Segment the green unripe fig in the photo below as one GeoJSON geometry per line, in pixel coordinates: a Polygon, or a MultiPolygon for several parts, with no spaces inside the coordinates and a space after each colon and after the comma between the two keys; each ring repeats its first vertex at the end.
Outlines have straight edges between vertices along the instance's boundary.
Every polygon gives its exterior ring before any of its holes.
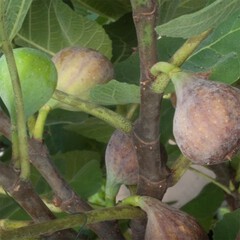
{"type": "MultiPolygon", "coordinates": [[[[26,118],[30,116],[37,111],[50,99],[56,87],[57,83],[57,72],[55,67],[49,56],[39,50],[30,48],[18,48],[13,50],[19,76],[23,97],[25,113],[26,118]]],[[[8,67],[5,56],[4,54],[0,59],[0,95],[9,112],[11,117],[15,117],[15,112],[14,95],[10,76],[8,67]]]]}
{"type": "Polygon", "coordinates": [[[218,82],[208,80],[197,74],[187,73],[179,71],[180,72],[170,73],[173,82],[175,87],[177,99],[177,103],[174,117],[173,130],[176,142],[184,155],[194,163],[203,165],[204,164],[217,164],[230,159],[235,152],[239,150],[240,146],[240,90],[234,87],[218,82]]]}
{"type": "MultiPolygon", "coordinates": [[[[107,82],[113,78],[114,74],[112,63],[104,56],[100,53],[92,49],[77,47],[69,47],[62,50],[55,55],[52,59],[57,69],[58,75],[58,80],[57,89],[66,93],[70,94],[83,100],[89,100],[89,96],[91,88],[98,84],[102,84],[107,82]]],[[[68,108],[67,106],[60,103],[52,99],[50,105],[54,108],[58,107],[63,108],[68,108]]]]}

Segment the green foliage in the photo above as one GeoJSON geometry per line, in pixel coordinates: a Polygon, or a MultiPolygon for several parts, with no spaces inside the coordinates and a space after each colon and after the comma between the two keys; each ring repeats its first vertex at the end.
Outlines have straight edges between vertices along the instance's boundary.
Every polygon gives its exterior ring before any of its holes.
{"type": "Polygon", "coordinates": [[[121,18],[114,22],[110,24],[104,26],[104,28],[110,37],[112,41],[113,55],[112,61],[116,63],[117,62],[122,61],[126,59],[132,54],[134,50],[133,50],[137,45],[137,39],[134,25],[132,15],[133,14],[129,13],[124,15],[121,18]],[[125,34],[121,33],[125,32],[125,34]]]}
{"type": "Polygon", "coordinates": [[[161,23],[166,22],[177,17],[187,14],[195,12],[207,6],[213,2],[215,1],[213,0],[205,0],[191,1],[167,0],[158,0],[160,1],[161,9],[161,14],[160,19],[161,17],[161,23]]]}
{"type": "Polygon", "coordinates": [[[87,119],[88,117],[89,116],[85,113],[81,112],[74,112],[60,109],[56,109],[52,111],[51,111],[49,115],[48,116],[46,123],[48,125],[66,124],[77,123],[79,123],[87,119]]]}
{"type": "Polygon", "coordinates": [[[122,83],[115,80],[112,80],[106,84],[102,85],[98,85],[91,90],[90,97],[92,101],[98,104],[103,105],[120,105],[132,103],[140,103],[140,87],[132,84],[122,83]]]}
{"type": "Polygon", "coordinates": [[[216,240],[222,239],[227,240],[239,239],[240,229],[240,209],[238,209],[230,213],[225,214],[223,218],[223,219],[216,223],[216,224],[213,230],[213,239],[216,240]]]}
{"type": "Polygon", "coordinates": [[[88,138],[93,139],[99,142],[107,143],[110,137],[114,130],[114,128],[108,125],[104,122],[95,118],[90,118],[80,124],[75,124],[66,126],[65,129],[66,129],[75,133],[77,133],[83,136],[88,138]]]}
{"type": "MultiPolygon", "coordinates": [[[[27,13],[32,2],[32,0],[27,0],[23,1],[22,0],[18,1],[5,1],[4,4],[4,8],[3,10],[5,14],[4,15],[4,26],[7,36],[10,41],[13,40],[13,39],[20,29],[27,13]]],[[[0,45],[2,45],[2,37],[0,34],[0,45]]]]}
{"type": "Polygon", "coordinates": [[[73,3],[74,5],[74,2],[87,9],[88,10],[93,12],[101,16],[103,16],[109,19],[110,20],[116,20],[120,17],[126,13],[131,11],[131,7],[130,2],[129,0],[114,0],[116,1],[108,0],[101,1],[89,0],[74,0],[73,3]]]}
{"type": "Polygon", "coordinates": [[[24,220],[30,220],[28,215],[26,214],[24,210],[20,208],[18,204],[9,196],[0,196],[0,214],[2,219],[7,218],[7,219],[24,220]]]}
{"type": "Polygon", "coordinates": [[[23,46],[28,46],[40,49],[52,55],[65,47],[72,46],[78,46],[92,48],[97,50],[109,58],[111,57],[111,42],[109,38],[102,27],[94,21],[92,21],[76,13],[68,6],[61,1],[55,0],[45,0],[41,1],[34,1],[29,11],[21,29],[15,40],[16,43],[23,46]]]}
{"type": "Polygon", "coordinates": [[[209,230],[213,222],[214,217],[218,209],[221,205],[224,199],[224,194],[222,190],[216,186],[212,184],[207,184],[209,185],[205,186],[198,196],[189,202],[180,209],[184,211],[195,217],[198,221],[204,228],[207,232],[209,230]]]}
{"type": "Polygon", "coordinates": [[[240,77],[240,66],[239,62],[240,56],[240,48],[239,44],[237,44],[240,32],[240,25],[239,12],[235,12],[237,13],[233,14],[215,30],[196,52],[195,52],[186,64],[186,68],[190,70],[201,71],[210,71],[212,79],[231,84],[235,83],[240,77]]]}
{"type": "Polygon", "coordinates": [[[225,20],[229,16],[234,12],[238,10],[240,6],[240,0],[231,0],[227,1],[223,0],[217,0],[208,6],[194,13],[181,16],[166,23],[157,27],[156,29],[157,33],[161,36],[177,37],[188,38],[192,36],[198,35],[200,33],[209,29],[217,26],[225,20]]]}
{"type": "Polygon", "coordinates": [[[84,151],[72,151],[64,153],[59,153],[54,156],[55,163],[64,177],[77,193],[81,196],[86,199],[93,194],[98,191],[101,186],[102,178],[102,173],[100,167],[100,156],[98,152],[90,151],[82,150],[84,151]]]}

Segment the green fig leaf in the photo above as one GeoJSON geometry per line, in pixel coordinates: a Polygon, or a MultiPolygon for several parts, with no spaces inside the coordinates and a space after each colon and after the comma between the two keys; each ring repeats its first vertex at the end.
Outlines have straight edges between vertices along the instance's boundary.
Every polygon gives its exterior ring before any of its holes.
{"type": "Polygon", "coordinates": [[[72,151],[64,153],[59,153],[54,156],[55,163],[59,168],[64,177],[78,194],[85,199],[98,191],[101,186],[102,180],[102,174],[100,166],[100,157],[99,153],[92,151],[88,151],[84,150],[82,151],[72,151]]]}
{"type": "Polygon", "coordinates": [[[108,142],[112,134],[115,129],[106,123],[96,118],[90,118],[86,120],[79,124],[73,124],[65,126],[65,129],[81,135],[88,138],[93,139],[99,142],[106,143],[108,142]]]}
{"type": "Polygon", "coordinates": [[[133,84],[131,84],[119,82],[115,80],[112,80],[106,84],[98,85],[92,89],[91,88],[90,97],[91,101],[98,104],[103,105],[117,105],[121,104],[121,105],[125,104],[134,103],[139,103],[140,101],[140,87],[133,84]]]}
{"type": "Polygon", "coordinates": [[[103,0],[99,1],[93,0],[75,0],[75,2],[79,4],[81,6],[91,11],[92,12],[94,12],[99,15],[107,18],[110,20],[116,20],[124,14],[131,11],[131,5],[129,0],[113,0],[115,1],[109,0],[103,0]]]}
{"type": "Polygon", "coordinates": [[[210,227],[212,223],[214,215],[215,215],[217,210],[221,205],[224,199],[224,193],[220,188],[215,185],[211,183],[207,185],[206,185],[196,198],[195,198],[182,207],[181,209],[197,219],[200,224],[201,225],[202,225],[205,230],[209,230],[210,227]],[[211,201],[208,200],[211,199],[211,201]]]}
{"type": "Polygon", "coordinates": [[[118,81],[132,84],[139,85],[140,71],[139,63],[140,65],[139,55],[136,53],[133,54],[125,60],[114,65],[115,73],[115,77],[118,81]]]}
{"type": "Polygon", "coordinates": [[[239,239],[240,235],[240,209],[238,209],[233,212],[225,214],[223,218],[223,219],[216,223],[216,224],[213,230],[213,240],[217,240],[221,239],[228,240],[239,239]]]}
{"type": "Polygon", "coordinates": [[[184,64],[184,68],[188,69],[192,71],[210,71],[211,74],[210,79],[211,79],[231,84],[235,83],[240,77],[240,48],[239,41],[240,27],[240,23],[239,12],[232,15],[218,27],[214,31],[208,38],[206,41],[204,41],[197,51],[190,57],[186,64],[184,64]]]}
{"type": "Polygon", "coordinates": [[[203,8],[196,12],[189,14],[184,15],[174,19],[164,24],[157,27],[156,28],[157,33],[161,36],[177,37],[188,38],[200,34],[200,33],[209,29],[214,28],[221,24],[227,17],[232,15],[236,11],[240,9],[240,0],[217,0],[205,8],[203,8]]]}
{"type": "Polygon", "coordinates": [[[191,0],[186,1],[172,0],[159,0],[160,8],[160,13],[161,23],[164,23],[170,20],[185,14],[189,14],[197,11],[205,7],[215,1],[216,0],[197,0],[199,1],[191,0]]]}
{"type": "Polygon", "coordinates": [[[112,23],[105,26],[104,27],[106,31],[110,37],[112,41],[113,49],[113,55],[112,59],[113,63],[120,62],[126,59],[133,53],[133,49],[137,46],[137,39],[136,32],[133,20],[132,15],[133,14],[130,13],[126,14],[116,21],[112,23]],[[128,34],[123,34],[124,32],[128,34]]]}
{"type": "Polygon", "coordinates": [[[16,43],[21,46],[31,46],[42,50],[51,55],[53,55],[65,47],[76,46],[91,48],[97,50],[107,57],[111,59],[111,50],[112,52],[111,42],[108,36],[102,27],[94,21],[92,21],[78,14],[66,4],[58,0],[44,0],[40,1],[34,1],[19,33],[17,34],[16,43]]]}
{"type": "MultiPolygon", "coordinates": [[[[9,41],[12,41],[15,36],[20,29],[27,13],[30,6],[32,2],[32,0],[21,0],[17,1],[3,1],[4,7],[4,16],[0,18],[3,20],[2,24],[4,25],[4,30],[6,31],[7,37],[9,41]]],[[[0,36],[0,46],[2,45],[2,41],[3,41],[1,34],[0,36]]]]}
{"type": "Polygon", "coordinates": [[[30,218],[25,211],[21,208],[19,206],[11,197],[4,195],[6,196],[2,195],[0,197],[0,211],[1,219],[5,219],[3,218],[10,219],[17,219],[26,220],[30,220],[30,218]]]}
{"type": "MultiPolygon", "coordinates": [[[[57,72],[55,67],[53,63],[49,57],[44,53],[40,51],[35,49],[25,48],[14,49],[14,55],[16,62],[22,90],[24,106],[25,114],[26,119],[40,109],[51,97],[56,87],[57,81],[57,72]]],[[[8,110],[11,117],[15,118],[15,110],[14,95],[10,76],[8,68],[6,61],[5,54],[0,59],[0,95],[2,99],[8,110]]]]}
{"type": "Polygon", "coordinates": [[[77,112],[60,109],[53,109],[48,115],[46,122],[46,125],[51,125],[64,124],[79,123],[87,119],[89,115],[83,112],[77,112]]]}

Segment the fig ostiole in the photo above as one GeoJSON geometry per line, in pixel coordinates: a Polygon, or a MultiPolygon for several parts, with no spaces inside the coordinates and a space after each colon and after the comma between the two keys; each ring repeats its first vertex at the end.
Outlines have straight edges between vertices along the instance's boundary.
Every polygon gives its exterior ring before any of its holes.
{"type": "Polygon", "coordinates": [[[240,147],[240,90],[227,84],[208,80],[200,76],[202,75],[178,71],[169,74],[175,87],[177,100],[173,124],[173,131],[176,142],[182,153],[194,163],[202,165],[207,164],[217,164],[229,160],[240,147]]]}
{"type": "MultiPolygon", "coordinates": [[[[98,84],[103,84],[114,78],[114,72],[112,63],[104,56],[100,53],[92,49],[80,47],[69,47],[63,49],[56,54],[52,59],[56,67],[58,74],[58,80],[57,89],[66,93],[74,96],[86,101],[89,101],[90,97],[90,92],[92,88],[98,84]]],[[[73,108],[66,105],[56,100],[51,99],[48,104],[52,108],[61,108],[69,110],[74,110],[73,108]]]]}
{"type": "Polygon", "coordinates": [[[107,146],[105,154],[105,162],[107,175],[106,184],[106,188],[105,193],[106,201],[109,205],[113,205],[115,201],[115,198],[118,192],[120,187],[122,184],[127,185],[133,185],[137,184],[138,178],[138,166],[137,157],[134,146],[131,136],[117,129],[112,135],[107,146]]]}

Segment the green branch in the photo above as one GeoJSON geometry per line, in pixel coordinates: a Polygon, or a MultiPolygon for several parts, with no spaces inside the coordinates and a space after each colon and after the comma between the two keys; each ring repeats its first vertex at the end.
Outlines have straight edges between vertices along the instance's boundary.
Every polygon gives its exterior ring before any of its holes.
{"type": "Polygon", "coordinates": [[[53,96],[54,99],[59,101],[65,104],[67,104],[80,111],[82,111],[92,115],[106,122],[112,126],[125,132],[131,132],[132,128],[132,123],[127,119],[116,113],[115,112],[108,109],[89,102],[84,101],[78,98],[60,91],[56,90],[53,96]]]}
{"type": "MultiPolygon", "coordinates": [[[[198,35],[188,39],[181,47],[177,50],[169,61],[172,65],[179,66],[181,66],[196,49],[201,43],[204,39],[206,39],[211,32],[211,30],[208,30],[198,35]]],[[[156,78],[156,79],[152,85],[152,90],[156,93],[163,93],[169,82],[169,76],[166,74],[161,72],[161,69],[158,69],[158,63],[151,68],[151,72],[156,78]]]]}
{"type": "Polygon", "coordinates": [[[42,234],[50,234],[57,231],[70,228],[79,227],[83,227],[86,225],[93,224],[98,222],[115,220],[116,219],[126,219],[141,218],[145,216],[145,213],[139,209],[127,206],[120,206],[122,207],[117,207],[100,209],[74,215],[69,215],[64,218],[60,219],[56,219],[44,222],[9,230],[0,229],[0,236],[1,240],[9,240],[7,239],[16,240],[23,240],[37,237],[42,234]]]}
{"type": "Polygon", "coordinates": [[[30,169],[28,147],[27,136],[26,123],[24,111],[24,106],[23,99],[20,82],[16,64],[11,43],[8,38],[5,27],[6,23],[5,22],[5,14],[4,12],[5,8],[4,4],[5,0],[0,0],[0,7],[1,11],[0,22],[0,34],[2,37],[2,49],[5,55],[9,71],[13,89],[14,97],[15,113],[11,120],[12,122],[12,128],[13,132],[12,133],[13,155],[14,158],[19,159],[20,163],[21,171],[20,178],[24,180],[28,179],[30,173],[30,169]]]}

